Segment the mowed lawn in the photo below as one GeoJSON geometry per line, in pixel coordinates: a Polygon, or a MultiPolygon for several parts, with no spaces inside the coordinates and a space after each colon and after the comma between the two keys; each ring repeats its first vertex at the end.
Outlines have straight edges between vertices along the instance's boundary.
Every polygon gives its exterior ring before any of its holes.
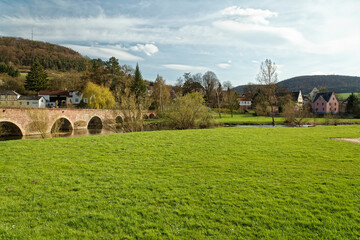
{"type": "Polygon", "coordinates": [[[330,139],[342,137],[360,137],[360,125],[304,128],[224,128],[196,130],[144,132],[87,137],[8,141],[0,143],[0,239],[61,239],[65,238],[84,239],[228,239],[360,239],[360,145],[330,139]]]}

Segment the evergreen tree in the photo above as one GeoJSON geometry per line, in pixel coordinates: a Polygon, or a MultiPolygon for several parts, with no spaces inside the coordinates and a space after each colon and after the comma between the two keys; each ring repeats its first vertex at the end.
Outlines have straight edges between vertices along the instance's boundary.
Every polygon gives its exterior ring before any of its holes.
{"type": "Polygon", "coordinates": [[[27,90],[38,91],[47,89],[48,85],[48,78],[47,74],[44,69],[42,65],[37,61],[32,65],[31,69],[26,78],[25,85],[25,89],[27,90]]]}
{"type": "Polygon", "coordinates": [[[133,83],[131,87],[131,90],[135,93],[136,97],[136,99],[140,99],[138,98],[144,96],[144,95],[146,91],[146,86],[141,74],[138,64],[136,66],[134,79],[133,83]]]}
{"type": "Polygon", "coordinates": [[[350,114],[354,114],[355,116],[360,115],[360,108],[359,104],[360,104],[359,100],[355,94],[353,93],[348,97],[347,101],[346,110],[346,112],[350,114]]]}

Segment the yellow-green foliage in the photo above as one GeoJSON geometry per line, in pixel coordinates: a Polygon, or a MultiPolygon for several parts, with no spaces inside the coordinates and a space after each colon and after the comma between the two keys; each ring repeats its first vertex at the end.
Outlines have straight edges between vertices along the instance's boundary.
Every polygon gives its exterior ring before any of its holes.
{"type": "Polygon", "coordinates": [[[213,122],[213,117],[211,113],[209,108],[204,105],[204,100],[201,94],[197,92],[194,92],[181,97],[176,98],[170,107],[168,111],[165,112],[165,117],[167,122],[172,128],[179,129],[184,129],[204,127],[209,127],[213,122]]]}
{"type": "Polygon", "coordinates": [[[90,82],[88,82],[85,89],[83,93],[83,97],[88,99],[88,107],[98,109],[108,109],[113,108],[115,104],[115,100],[113,95],[109,89],[109,88],[104,87],[90,82]]]}

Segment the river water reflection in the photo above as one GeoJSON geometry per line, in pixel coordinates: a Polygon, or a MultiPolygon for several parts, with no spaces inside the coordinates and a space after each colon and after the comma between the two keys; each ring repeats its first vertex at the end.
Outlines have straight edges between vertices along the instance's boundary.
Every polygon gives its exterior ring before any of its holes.
{"type": "MultiPolygon", "coordinates": [[[[83,129],[79,130],[75,130],[67,132],[63,132],[59,133],[51,134],[46,135],[45,138],[49,138],[66,137],[74,137],[87,136],[98,135],[113,134],[116,132],[103,129],[83,129]]],[[[40,135],[31,135],[29,136],[6,136],[0,137],[0,141],[14,140],[27,139],[39,139],[44,138],[40,135]]]]}
{"type": "MultiPolygon", "coordinates": [[[[53,134],[48,134],[45,138],[69,137],[79,137],[83,136],[102,135],[119,133],[123,133],[121,131],[117,131],[115,132],[110,130],[102,129],[83,129],[79,130],[73,130],[68,132],[64,132],[53,134]]],[[[0,141],[14,140],[25,139],[40,139],[43,137],[40,135],[31,135],[29,136],[6,136],[0,137],[0,141]]],[[[146,131],[166,130],[170,129],[162,126],[154,125],[146,125],[143,130],[146,131]]],[[[270,128],[274,127],[273,125],[230,125],[225,127],[247,127],[270,128]]],[[[275,127],[289,127],[290,126],[284,125],[275,125],[275,127]]],[[[311,125],[304,125],[301,127],[308,127],[311,125]]]]}

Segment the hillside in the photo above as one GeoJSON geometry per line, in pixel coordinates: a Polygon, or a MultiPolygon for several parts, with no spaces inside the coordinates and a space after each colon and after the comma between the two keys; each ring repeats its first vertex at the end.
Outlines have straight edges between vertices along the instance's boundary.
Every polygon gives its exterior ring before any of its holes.
{"type": "Polygon", "coordinates": [[[66,71],[73,69],[79,71],[84,70],[84,65],[85,59],[80,54],[73,50],[65,47],[54,44],[44,42],[28,40],[27,39],[8,37],[0,37],[0,62],[3,62],[7,64],[11,63],[19,68],[25,68],[32,65],[33,62],[37,60],[47,69],[51,69],[55,70],[66,71]]]}
{"type": "Polygon", "coordinates": [[[315,75],[313,76],[302,76],[296,77],[282,81],[278,83],[280,86],[284,86],[292,91],[297,91],[301,90],[303,93],[307,94],[315,87],[319,88],[324,87],[330,91],[334,91],[339,93],[358,92],[360,91],[360,77],[349,76],[333,75],[315,75]]]}
{"type": "MultiPolygon", "coordinates": [[[[360,77],[349,76],[333,75],[313,75],[311,76],[301,76],[292,78],[279,82],[278,85],[288,88],[291,91],[297,91],[301,90],[304,94],[308,94],[314,87],[319,88],[325,87],[329,91],[334,91],[338,93],[360,92],[360,77]]],[[[234,90],[242,94],[246,85],[241,85],[234,88],[234,90]]]]}

